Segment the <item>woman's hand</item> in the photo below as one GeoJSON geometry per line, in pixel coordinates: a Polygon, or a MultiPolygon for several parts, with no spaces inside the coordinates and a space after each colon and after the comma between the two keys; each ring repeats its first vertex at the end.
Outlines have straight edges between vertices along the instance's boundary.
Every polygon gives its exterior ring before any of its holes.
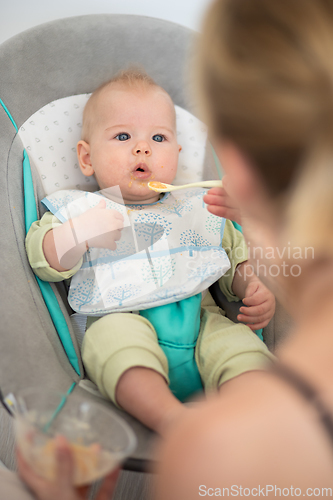
{"type": "Polygon", "coordinates": [[[223,183],[224,187],[220,188],[211,188],[203,198],[203,200],[208,206],[207,208],[209,212],[213,214],[233,221],[241,225],[241,216],[239,208],[228,193],[226,189],[228,181],[226,175],[223,179],[223,183]]]}
{"type": "MultiPolygon", "coordinates": [[[[56,437],[56,476],[53,481],[47,480],[36,474],[24,459],[18,449],[17,456],[18,472],[20,477],[32,491],[38,500],[84,500],[88,499],[90,485],[78,487],[73,486],[73,479],[74,465],[71,451],[67,441],[63,436],[56,437]]],[[[95,500],[111,500],[115,487],[119,473],[119,468],[109,474],[104,480],[95,500]]]]}

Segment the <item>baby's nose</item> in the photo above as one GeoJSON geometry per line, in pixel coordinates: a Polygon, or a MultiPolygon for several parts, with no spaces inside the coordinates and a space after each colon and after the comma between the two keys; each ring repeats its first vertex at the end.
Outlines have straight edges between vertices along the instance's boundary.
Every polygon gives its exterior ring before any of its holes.
{"type": "Polygon", "coordinates": [[[147,142],[140,142],[135,146],[134,151],[135,154],[138,155],[141,153],[146,154],[144,155],[149,155],[151,154],[151,150],[147,142]]]}

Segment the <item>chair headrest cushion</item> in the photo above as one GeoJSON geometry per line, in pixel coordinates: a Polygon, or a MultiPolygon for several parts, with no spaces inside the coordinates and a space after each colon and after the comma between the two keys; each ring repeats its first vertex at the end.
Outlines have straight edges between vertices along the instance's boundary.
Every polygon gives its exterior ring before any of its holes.
{"type": "MultiPolygon", "coordinates": [[[[97,191],[98,187],[94,177],[84,177],[79,167],[76,150],[76,144],[80,140],[83,109],[91,94],[80,94],[66,97],[49,103],[31,115],[19,129],[19,135],[24,146],[39,172],[46,196],[60,189],[78,189],[88,191],[97,191]]],[[[182,148],[179,158],[178,170],[174,184],[179,185],[202,180],[207,138],[207,130],[203,123],[185,109],[175,105],[178,141],[182,148]]]]}

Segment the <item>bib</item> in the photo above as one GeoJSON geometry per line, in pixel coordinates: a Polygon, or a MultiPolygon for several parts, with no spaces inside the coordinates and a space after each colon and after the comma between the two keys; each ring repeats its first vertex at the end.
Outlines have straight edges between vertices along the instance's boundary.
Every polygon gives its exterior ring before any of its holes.
{"type": "MultiPolygon", "coordinates": [[[[77,312],[97,316],[112,312],[138,311],[182,300],[202,292],[230,269],[230,263],[225,251],[221,246],[223,235],[225,220],[208,212],[203,201],[206,190],[193,188],[165,194],[159,201],[148,205],[124,205],[116,201],[114,197],[105,197],[107,209],[116,209],[124,216],[124,227],[115,251],[102,248],[91,248],[84,254],[82,267],[72,278],[68,298],[70,306],[77,312]]],[[[101,200],[102,192],[92,193],[73,190],[66,190],[57,192],[43,199],[43,204],[62,222],[75,217],[96,206],[101,200]]]]}

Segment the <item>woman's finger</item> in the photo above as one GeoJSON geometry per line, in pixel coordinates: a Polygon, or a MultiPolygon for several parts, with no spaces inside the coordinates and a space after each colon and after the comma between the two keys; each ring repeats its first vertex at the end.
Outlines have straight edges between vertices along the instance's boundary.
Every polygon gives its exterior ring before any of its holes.
{"type": "Polygon", "coordinates": [[[18,473],[20,477],[23,481],[25,483],[29,486],[32,491],[38,494],[44,490],[45,482],[43,478],[37,475],[24,459],[19,448],[16,451],[17,464],[18,468],[18,473]]]}
{"type": "Polygon", "coordinates": [[[214,215],[236,222],[240,224],[241,222],[240,214],[238,210],[226,207],[222,206],[224,207],[213,205],[207,205],[207,210],[214,215]]]}
{"type": "Polygon", "coordinates": [[[231,197],[228,194],[224,188],[211,188],[203,198],[204,202],[208,205],[208,211],[215,215],[233,220],[239,224],[241,220],[241,216],[238,207],[231,197]]]}
{"type": "Polygon", "coordinates": [[[208,205],[210,205],[223,206],[231,209],[235,209],[238,208],[237,206],[231,199],[228,195],[223,195],[219,196],[215,195],[208,195],[208,194],[203,197],[203,201],[208,205]]]}
{"type": "Polygon", "coordinates": [[[235,207],[237,205],[233,198],[228,194],[224,188],[220,188],[214,187],[216,188],[212,188],[209,190],[207,192],[204,196],[204,198],[212,198],[223,199],[229,203],[230,205],[235,207]]]}
{"type": "MultiPolygon", "coordinates": [[[[91,487],[91,485],[90,484],[74,488],[75,491],[77,496],[77,500],[86,500],[89,498],[89,494],[91,487]]],[[[109,500],[111,500],[110,498],[109,500]]]]}
{"type": "Polygon", "coordinates": [[[74,461],[72,453],[68,442],[64,436],[58,435],[55,439],[55,445],[56,467],[56,482],[66,491],[71,489],[73,484],[74,466],[74,461]]]}
{"type": "Polygon", "coordinates": [[[113,494],[115,489],[120,470],[118,467],[117,469],[113,471],[105,477],[100,489],[96,498],[96,500],[111,500],[113,494]]]}

